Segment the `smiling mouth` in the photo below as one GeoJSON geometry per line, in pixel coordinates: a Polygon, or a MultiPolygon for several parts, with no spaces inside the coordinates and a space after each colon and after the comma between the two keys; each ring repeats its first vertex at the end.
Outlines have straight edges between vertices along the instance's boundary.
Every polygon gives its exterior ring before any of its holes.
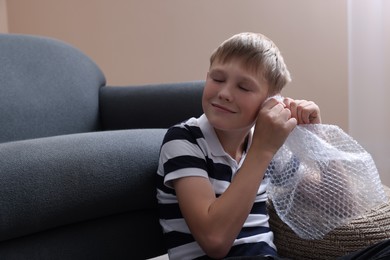
{"type": "Polygon", "coordinates": [[[231,113],[235,113],[235,112],[225,107],[218,104],[216,104],[212,103],[211,105],[216,108],[223,111],[231,113]]]}

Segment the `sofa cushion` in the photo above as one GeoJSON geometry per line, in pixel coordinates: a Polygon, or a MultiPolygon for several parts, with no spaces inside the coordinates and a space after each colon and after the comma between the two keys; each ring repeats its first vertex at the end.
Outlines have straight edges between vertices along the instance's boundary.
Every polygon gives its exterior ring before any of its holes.
{"type": "MultiPolygon", "coordinates": [[[[158,209],[155,194],[155,175],[158,164],[159,149],[166,130],[162,129],[144,129],[142,130],[130,130],[112,131],[67,135],[12,142],[0,144],[0,157],[2,161],[0,168],[0,241],[22,236],[65,225],[116,214],[120,214],[128,212],[139,212],[158,209]]],[[[155,215],[156,221],[159,216],[155,215]]]]}

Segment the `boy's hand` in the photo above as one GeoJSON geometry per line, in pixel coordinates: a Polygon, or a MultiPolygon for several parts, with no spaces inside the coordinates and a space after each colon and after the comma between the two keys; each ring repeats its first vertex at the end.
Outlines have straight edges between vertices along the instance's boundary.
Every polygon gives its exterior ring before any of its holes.
{"type": "Polygon", "coordinates": [[[258,115],[255,126],[255,129],[253,137],[253,148],[260,148],[265,151],[268,151],[274,154],[283,144],[285,140],[297,124],[296,118],[292,117],[292,114],[289,108],[287,108],[285,104],[275,99],[272,98],[267,100],[263,103],[258,115]]]}
{"type": "Polygon", "coordinates": [[[320,109],[314,102],[305,100],[296,100],[289,98],[285,98],[281,101],[272,98],[264,102],[258,116],[255,128],[254,138],[254,142],[260,142],[258,147],[262,147],[270,151],[276,152],[284,142],[287,137],[297,124],[310,124],[321,123],[320,109]]]}
{"type": "Polygon", "coordinates": [[[311,101],[303,100],[296,100],[289,98],[284,98],[283,102],[287,108],[291,111],[291,117],[296,118],[298,124],[314,124],[321,123],[320,109],[319,109],[318,105],[311,101]]]}

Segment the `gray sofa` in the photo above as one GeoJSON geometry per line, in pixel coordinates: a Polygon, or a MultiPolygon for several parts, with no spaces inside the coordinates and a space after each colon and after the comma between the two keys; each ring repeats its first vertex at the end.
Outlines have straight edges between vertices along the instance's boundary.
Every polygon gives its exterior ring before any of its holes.
{"type": "Polygon", "coordinates": [[[0,259],[146,259],[166,253],[158,220],[154,180],[159,150],[166,128],[189,117],[201,115],[201,97],[204,81],[138,86],[106,86],[104,75],[93,61],[77,49],[61,41],[39,36],[8,34],[0,34],[0,241],[0,259]]]}

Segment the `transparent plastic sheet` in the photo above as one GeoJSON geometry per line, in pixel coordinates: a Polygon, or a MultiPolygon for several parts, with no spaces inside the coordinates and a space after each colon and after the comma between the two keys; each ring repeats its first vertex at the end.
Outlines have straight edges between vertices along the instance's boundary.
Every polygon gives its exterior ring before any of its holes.
{"type": "Polygon", "coordinates": [[[269,178],[268,194],[279,217],[300,237],[304,239],[320,239],[333,229],[346,223],[374,207],[387,201],[387,198],[374,162],[370,154],[351,137],[336,125],[310,124],[308,125],[299,125],[294,129],[276,154],[265,175],[269,178]]]}

